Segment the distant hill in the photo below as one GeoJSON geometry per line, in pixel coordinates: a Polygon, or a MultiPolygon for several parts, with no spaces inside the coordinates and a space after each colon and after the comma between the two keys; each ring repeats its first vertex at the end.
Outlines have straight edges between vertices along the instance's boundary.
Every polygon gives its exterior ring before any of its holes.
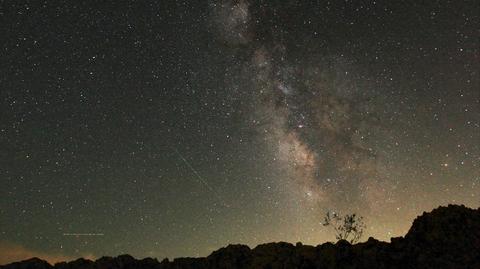
{"type": "Polygon", "coordinates": [[[417,269],[424,268],[430,268],[441,269],[445,268],[480,269],[480,209],[471,209],[464,206],[450,205],[446,207],[440,207],[415,219],[412,226],[405,237],[392,238],[391,243],[381,242],[370,237],[367,242],[352,245],[345,241],[340,241],[335,244],[327,243],[314,247],[300,244],[294,245],[285,242],[262,244],[252,249],[244,245],[230,245],[215,251],[207,257],[201,258],[178,258],[171,261],[167,259],[160,262],[156,259],[149,258],[137,260],[128,255],[122,255],[115,258],[103,257],[95,261],[80,259],[74,261],[57,263],[53,266],[42,260],[35,258],[2,266],[0,269],[112,269],[195,269],[220,268],[224,269],[257,268],[281,269],[310,268],[366,268],[370,269],[381,268],[417,269]]]}

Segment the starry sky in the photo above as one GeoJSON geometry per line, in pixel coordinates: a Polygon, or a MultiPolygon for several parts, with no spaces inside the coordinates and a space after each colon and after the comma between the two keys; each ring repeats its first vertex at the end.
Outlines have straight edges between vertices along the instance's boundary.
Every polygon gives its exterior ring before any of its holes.
{"type": "Polygon", "coordinates": [[[315,245],[335,239],[333,233],[320,224],[326,211],[361,214],[367,226],[363,240],[371,236],[384,240],[405,234],[417,214],[451,203],[480,207],[480,7],[477,1],[322,1],[279,0],[171,1],[0,1],[0,253],[0,264],[34,255],[52,261],[128,253],[136,257],[156,257],[203,256],[229,243],[256,244],[275,241],[300,242],[315,245]]]}

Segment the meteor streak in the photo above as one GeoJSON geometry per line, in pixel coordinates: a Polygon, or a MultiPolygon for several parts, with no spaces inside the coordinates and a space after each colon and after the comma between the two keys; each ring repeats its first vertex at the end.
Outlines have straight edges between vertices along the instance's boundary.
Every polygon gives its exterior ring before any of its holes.
{"type": "Polygon", "coordinates": [[[224,206],[229,207],[229,206],[215,190],[208,184],[206,180],[203,179],[203,178],[194,168],[184,157],[175,147],[172,147],[175,152],[196,176],[199,182],[201,183],[211,191],[216,197],[224,206]]]}
{"type": "Polygon", "coordinates": [[[101,233],[63,233],[63,236],[102,236],[105,234],[101,233]]]}

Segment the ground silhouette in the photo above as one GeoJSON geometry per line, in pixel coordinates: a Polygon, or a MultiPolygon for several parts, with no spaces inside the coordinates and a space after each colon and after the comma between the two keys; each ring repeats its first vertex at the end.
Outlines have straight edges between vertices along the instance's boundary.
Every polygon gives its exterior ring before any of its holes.
{"type": "Polygon", "coordinates": [[[137,260],[128,255],[122,255],[115,258],[103,257],[95,261],[80,259],[69,262],[63,262],[52,265],[42,260],[35,258],[2,266],[0,269],[110,269],[186,269],[231,268],[235,269],[246,268],[292,269],[299,268],[307,269],[312,268],[400,268],[404,269],[413,268],[431,268],[440,269],[447,268],[476,269],[480,268],[480,209],[471,209],[457,204],[435,209],[416,218],[405,237],[392,238],[391,243],[382,242],[370,237],[366,242],[353,245],[343,239],[335,244],[327,243],[316,246],[309,246],[298,243],[294,245],[285,242],[262,244],[252,249],[244,245],[230,245],[215,251],[207,257],[201,258],[178,258],[171,261],[167,259],[160,262],[156,259],[149,258],[137,260]]]}

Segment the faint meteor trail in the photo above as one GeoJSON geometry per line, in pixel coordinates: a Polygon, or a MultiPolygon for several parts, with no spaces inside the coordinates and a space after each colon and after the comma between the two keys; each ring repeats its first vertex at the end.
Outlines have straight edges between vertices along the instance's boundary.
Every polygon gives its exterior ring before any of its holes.
{"type": "Polygon", "coordinates": [[[102,233],[63,233],[63,236],[104,236],[104,234],[102,233]]]}
{"type": "Polygon", "coordinates": [[[184,157],[175,147],[172,147],[175,152],[190,169],[196,176],[199,181],[213,193],[216,197],[224,206],[229,207],[229,206],[215,190],[206,182],[203,178],[194,168],[184,157]]]}

